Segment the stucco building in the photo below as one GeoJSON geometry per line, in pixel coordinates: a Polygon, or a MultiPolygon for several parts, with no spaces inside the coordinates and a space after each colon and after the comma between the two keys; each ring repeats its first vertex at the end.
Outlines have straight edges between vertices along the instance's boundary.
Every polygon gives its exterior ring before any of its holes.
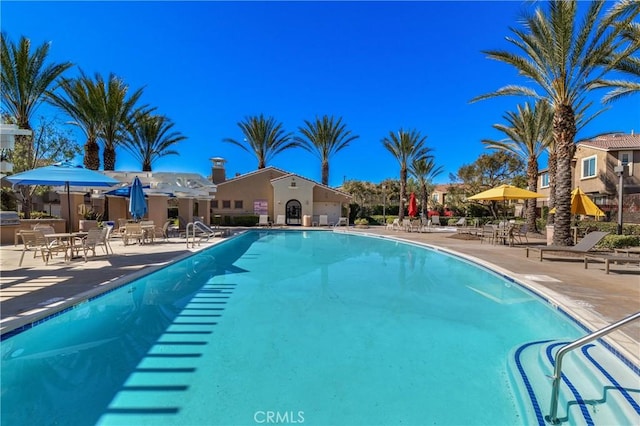
{"type": "Polygon", "coordinates": [[[227,180],[225,170],[225,160],[221,158],[213,158],[212,179],[217,189],[215,198],[211,203],[212,215],[224,223],[234,217],[253,215],[268,215],[271,221],[275,221],[278,215],[284,215],[287,225],[303,225],[306,217],[310,218],[311,224],[318,223],[319,215],[328,215],[328,223],[337,223],[340,217],[347,216],[346,209],[352,197],[348,194],[313,181],[302,176],[273,167],[268,167],[234,177],[227,180]]]}

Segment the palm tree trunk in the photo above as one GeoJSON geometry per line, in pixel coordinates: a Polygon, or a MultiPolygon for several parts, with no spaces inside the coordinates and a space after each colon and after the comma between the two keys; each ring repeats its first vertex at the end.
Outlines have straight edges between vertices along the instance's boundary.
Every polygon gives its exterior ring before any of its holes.
{"type": "Polygon", "coordinates": [[[322,178],[322,184],[326,186],[328,186],[329,178],[329,164],[327,160],[323,161],[321,166],[322,178]]]}
{"type": "Polygon", "coordinates": [[[103,158],[104,170],[108,170],[111,171],[115,170],[115,166],[116,156],[115,147],[112,145],[105,145],[103,153],[103,158]]]}
{"type": "MultiPolygon", "coordinates": [[[[530,156],[527,169],[529,191],[537,192],[538,162],[535,156],[530,156]]],[[[536,206],[537,202],[535,198],[527,200],[526,217],[526,222],[528,229],[533,231],[537,231],[536,226],[536,206]]]]}
{"type": "Polygon", "coordinates": [[[427,198],[428,200],[427,188],[425,184],[421,184],[421,213],[422,217],[427,217],[427,198]]]}
{"type": "Polygon", "coordinates": [[[152,170],[152,167],[150,162],[146,161],[145,161],[142,166],[142,171],[149,172],[153,171],[152,170]]]}
{"type": "Polygon", "coordinates": [[[98,170],[100,166],[99,150],[99,146],[93,138],[89,138],[85,143],[84,148],[84,164],[85,168],[92,170],[98,170]]]}
{"type": "Polygon", "coordinates": [[[399,211],[398,216],[400,221],[402,221],[404,217],[404,201],[406,198],[406,192],[407,174],[407,170],[406,166],[402,166],[400,173],[400,190],[399,211]]]}
{"type": "Polygon", "coordinates": [[[555,201],[556,211],[554,221],[554,236],[553,241],[555,245],[568,246],[572,244],[572,236],[570,231],[571,213],[571,189],[572,185],[571,164],[571,160],[574,149],[574,138],[576,133],[575,118],[571,105],[565,104],[561,104],[556,107],[553,124],[554,132],[554,141],[557,153],[557,165],[555,201]]]}
{"type": "MultiPolygon", "coordinates": [[[[550,151],[548,159],[549,190],[549,204],[548,206],[550,210],[555,207],[556,176],[557,174],[557,153],[555,148],[550,151]]],[[[547,220],[547,225],[553,225],[554,221],[555,213],[549,213],[547,220]]]]}

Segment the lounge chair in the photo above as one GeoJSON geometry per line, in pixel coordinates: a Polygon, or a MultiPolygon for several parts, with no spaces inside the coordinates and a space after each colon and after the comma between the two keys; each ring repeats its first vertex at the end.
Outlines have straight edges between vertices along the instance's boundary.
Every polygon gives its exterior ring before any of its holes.
{"type": "Polygon", "coordinates": [[[587,270],[589,261],[599,261],[605,263],[605,270],[606,274],[609,274],[610,267],[610,263],[634,263],[640,265],[640,257],[625,256],[620,254],[603,254],[589,253],[584,255],[584,266],[587,270]]]}
{"type": "Polygon", "coordinates": [[[262,226],[271,227],[272,225],[272,224],[269,220],[268,215],[260,215],[259,217],[259,221],[257,225],[258,226],[262,226]]]}
{"type": "Polygon", "coordinates": [[[342,226],[348,226],[348,218],[346,217],[340,217],[338,221],[335,225],[335,227],[342,226]]]}
{"type": "Polygon", "coordinates": [[[396,231],[400,229],[400,223],[398,218],[395,218],[392,223],[387,225],[388,229],[389,228],[389,225],[392,230],[396,230],[396,231]]]}
{"type": "Polygon", "coordinates": [[[328,222],[328,215],[319,215],[319,226],[328,226],[333,225],[328,222]]]}
{"type": "Polygon", "coordinates": [[[552,252],[586,254],[598,244],[609,232],[596,231],[588,234],[579,242],[574,246],[555,246],[551,245],[547,246],[535,246],[526,248],[526,257],[529,257],[529,250],[538,250],[540,253],[540,261],[542,261],[545,252],[552,252]]]}
{"type": "Polygon", "coordinates": [[[440,226],[441,224],[440,220],[440,216],[436,215],[432,215],[434,216],[431,216],[431,223],[432,225],[436,225],[440,226]]]}
{"type": "Polygon", "coordinates": [[[466,218],[462,217],[454,224],[454,226],[459,227],[465,227],[466,225],[466,218]]]}
{"type": "Polygon", "coordinates": [[[286,226],[286,219],[285,215],[277,215],[275,224],[278,226],[286,226]]]}

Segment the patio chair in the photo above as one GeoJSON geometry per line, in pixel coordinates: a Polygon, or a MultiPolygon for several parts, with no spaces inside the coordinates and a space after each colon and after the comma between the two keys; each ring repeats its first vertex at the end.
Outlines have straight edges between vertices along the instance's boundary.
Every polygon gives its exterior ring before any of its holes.
{"type": "Polygon", "coordinates": [[[49,242],[41,230],[23,230],[19,232],[24,246],[20,257],[19,266],[21,266],[26,252],[29,251],[34,251],[34,259],[36,258],[39,250],[45,264],[48,264],[49,258],[54,254],[63,252],[65,256],[65,262],[68,258],[67,252],[68,246],[57,241],[49,242]]]}
{"type": "Polygon", "coordinates": [[[128,223],[125,228],[122,237],[123,242],[125,246],[129,244],[130,241],[135,241],[139,243],[144,241],[144,232],[140,223],[128,223]]]}
{"type": "Polygon", "coordinates": [[[259,221],[257,225],[258,226],[262,226],[271,227],[272,225],[272,224],[269,220],[268,215],[259,215],[259,221]]]}
{"type": "Polygon", "coordinates": [[[527,235],[528,231],[528,225],[526,224],[515,224],[512,229],[512,235],[513,239],[518,241],[521,245],[523,243],[523,239],[528,243],[528,239],[527,235]]]}
{"type": "Polygon", "coordinates": [[[540,261],[542,261],[544,253],[547,252],[570,253],[585,254],[592,250],[609,232],[597,231],[588,234],[579,242],[574,246],[535,246],[526,248],[526,257],[529,257],[529,250],[538,250],[540,253],[540,261]]]}
{"type": "Polygon", "coordinates": [[[277,215],[276,220],[276,225],[281,226],[286,226],[286,216],[284,215],[277,215]]]}
{"type": "Polygon", "coordinates": [[[319,215],[319,226],[330,226],[329,222],[328,221],[328,215],[319,215]]]}
{"type": "Polygon", "coordinates": [[[431,216],[431,223],[432,225],[436,225],[440,226],[441,224],[440,220],[440,216],[436,215],[432,215],[434,216],[431,216]]]}
{"type": "Polygon", "coordinates": [[[396,231],[400,229],[400,223],[398,218],[394,218],[391,224],[387,224],[387,228],[394,230],[396,230],[396,231]]]}
{"type": "Polygon", "coordinates": [[[465,227],[466,225],[466,218],[462,217],[454,224],[454,226],[459,227],[465,227]]]}
{"type": "Polygon", "coordinates": [[[411,220],[407,218],[404,218],[402,222],[402,229],[406,231],[406,232],[410,232],[411,230],[411,220]]]}
{"type": "Polygon", "coordinates": [[[93,252],[93,256],[96,257],[96,246],[102,245],[106,255],[110,255],[109,254],[108,246],[106,241],[107,233],[109,232],[109,228],[105,227],[106,228],[93,228],[89,230],[87,234],[82,240],[81,247],[83,251],[83,256],[86,263],[87,259],[87,254],[89,251],[93,252]]]}
{"type": "Polygon", "coordinates": [[[488,224],[484,225],[480,234],[480,240],[483,244],[485,240],[489,240],[490,243],[494,243],[496,239],[496,235],[498,227],[495,225],[488,224]]]}

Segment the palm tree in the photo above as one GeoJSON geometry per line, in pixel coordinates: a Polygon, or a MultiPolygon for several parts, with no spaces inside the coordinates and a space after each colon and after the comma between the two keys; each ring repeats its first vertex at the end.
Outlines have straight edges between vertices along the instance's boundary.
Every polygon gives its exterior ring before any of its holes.
{"type": "MultiPolygon", "coordinates": [[[[528,189],[537,192],[538,160],[540,156],[548,147],[552,140],[553,110],[546,100],[538,100],[533,107],[527,102],[524,106],[518,105],[516,112],[508,112],[504,117],[508,124],[494,124],[493,127],[505,134],[507,138],[499,141],[486,139],[481,141],[489,148],[497,149],[510,152],[519,157],[527,166],[527,181],[528,189]]],[[[530,230],[536,229],[536,204],[535,200],[527,200],[526,223],[530,230]]]]}
{"type": "Polygon", "coordinates": [[[62,94],[59,95],[53,92],[48,93],[49,103],[58,107],[72,118],[71,124],[80,128],[86,137],[86,141],[84,145],[84,165],[87,169],[98,170],[100,165],[98,138],[101,130],[102,122],[102,115],[100,110],[101,100],[101,93],[99,87],[99,75],[95,81],[81,71],[79,77],[74,79],[62,79],[60,83],[62,94]]]}
{"type": "Polygon", "coordinates": [[[351,131],[346,130],[346,125],[342,123],[342,117],[335,121],[333,116],[324,115],[320,120],[317,116],[315,122],[304,121],[306,127],[299,127],[299,131],[303,137],[295,137],[294,140],[299,143],[302,148],[317,155],[321,161],[322,185],[328,185],[329,181],[329,158],[348,146],[350,142],[360,137],[356,135],[351,135],[351,131]]]}
{"type": "Polygon", "coordinates": [[[116,161],[116,147],[124,140],[126,130],[136,115],[152,112],[147,106],[136,106],[143,92],[142,88],[137,90],[127,97],[129,89],[122,79],[111,73],[106,84],[101,76],[96,75],[97,83],[101,98],[100,110],[102,117],[102,123],[100,136],[104,143],[103,160],[104,166],[104,170],[114,170],[116,161]]]}
{"type": "Polygon", "coordinates": [[[254,116],[245,118],[245,120],[237,123],[245,137],[243,142],[238,141],[231,138],[226,138],[222,141],[234,144],[246,151],[254,153],[258,161],[258,169],[265,168],[267,163],[276,155],[287,149],[300,146],[300,143],[292,139],[292,133],[285,133],[282,124],[277,122],[273,117],[265,118],[262,114],[258,117],[254,116]]]}
{"type": "Polygon", "coordinates": [[[576,105],[590,88],[591,82],[600,80],[610,69],[614,68],[632,52],[623,48],[627,42],[621,35],[622,29],[628,27],[640,10],[640,2],[629,0],[619,2],[601,17],[605,2],[593,1],[582,18],[577,16],[578,1],[551,0],[547,12],[538,7],[534,14],[523,17],[525,29],[512,29],[516,37],[507,39],[521,51],[522,55],[503,50],[492,50],[484,52],[490,58],[512,65],[520,74],[534,82],[544,93],[540,96],[534,89],[524,86],[508,85],[494,92],[477,97],[472,101],[507,95],[522,95],[539,99],[545,97],[554,106],[553,135],[557,158],[556,192],[555,197],[556,206],[554,243],[558,245],[569,245],[573,242],[570,230],[571,210],[571,160],[576,132],[576,105]]]}
{"type": "Polygon", "coordinates": [[[417,158],[412,161],[409,170],[410,174],[416,179],[420,187],[421,209],[421,214],[426,218],[428,207],[428,202],[430,189],[432,189],[432,182],[434,178],[443,172],[443,166],[436,166],[434,158],[429,157],[427,158],[417,158]]]}
{"type": "MultiPolygon", "coordinates": [[[[591,88],[598,88],[605,87],[614,89],[605,95],[603,99],[603,103],[609,103],[634,93],[640,92],[640,57],[636,56],[628,56],[615,64],[614,69],[630,76],[635,79],[630,81],[620,80],[612,80],[602,79],[594,81],[591,85],[591,88]]],[[[636,22],[631,22],[626,26],[622,26],[622,37],[629,41],[631,52],[637,51],[640,40],[640,23],[636,22]]]]}
{"type": "Polygon", "coordinates": [[[180,155],[176,150],[168,149],[173,145],[187,138],[178,132],[172,131],[174,124],[167,117],[159,115],[143,114],[139,114],[131,126],[123,143],[123,147],[127,150],[141,163],[142,171],[152,171],[152,165],[155,160],[168,155],[180,155]]]}
{"type": "MultiPolygon", "coordinates": [[[[33,130],[30,121],[35,110],[46,98],[46,92],[51,88],[62,73],[73,65],[69,62],[46,64],[50,43],[43,43],[32,52],[30,40],[24,37],[20,38],[18,44],[12,43],[3,32],[0,36],[0,62],[1,66],[0,89],[2,103],[20,129],[33,130]]],[[[32,136],[17,135],[13,156],[16,172],[30,169],[35,167],[32,144],[32,136]]],[[[31,204],[28,187],[22,190],[23,198],[23,211],[26,218],[30,218],[31,204]]]]}
{"type": "Polygon", "coordinates": [[[425,145],[426,136],[423,137],[417,130],[412,130],[408,132],[401,129],[396,133],[392,132],[382,140],[383,146],[396,158],[400,166],[400,195],[399,218],[401,221],[404,217],[404,202],[407,196],[406,192],[407,178],[407,168],[410,163],[417,159],[431,157],[427,154],[432,150],[425,145]]]}

